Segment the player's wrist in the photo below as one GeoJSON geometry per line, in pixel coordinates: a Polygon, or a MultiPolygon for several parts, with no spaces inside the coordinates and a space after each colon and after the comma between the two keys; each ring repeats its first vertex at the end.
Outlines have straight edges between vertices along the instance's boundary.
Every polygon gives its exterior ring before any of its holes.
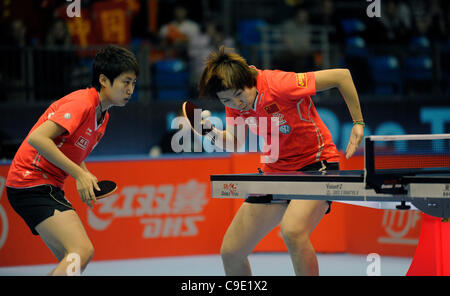
{"type": "Polygon", "coordinates": [[[354,120],[353,123],[354,127],[356,125],[360,125],[364,127],[365,127],[366,124],[365,124],[364,120],[354,120]]]}

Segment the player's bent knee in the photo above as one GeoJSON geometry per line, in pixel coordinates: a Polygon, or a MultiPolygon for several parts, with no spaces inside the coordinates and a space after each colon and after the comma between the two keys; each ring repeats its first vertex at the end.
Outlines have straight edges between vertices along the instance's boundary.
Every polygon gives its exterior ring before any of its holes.
{"type": "Polygon", "coordinates": [[[303,241],[308,241],[309,239],[309,231],[307,228],[297,224],[296,225],[288,223],[282,223],[280,226],[281,233],[283,238],[286,243],[300,243],[303,241]]]}
{"type": "Polygon", "coordinates": [[[81,245],[71,249],[68,253],[74,253],[78,255],[80,259],[80,264],[83,268],[84,267],[90,262],[94,255],[95,250],[94,249],[93,245],[91,243],[87,243],[82,245],[81,245]]]}
{"type": "Polygon", "coordinates": [[[232,260],[234,258],[234,254],[233,250],[227,247],[226,245],[222,244],[220,251],[220,253],[221,257],[224,262],[232,260]]]}
{"type": "Polygon", "coordinates": [[[223,262],[225,263],[229,263],[233,262],[240,261],[244,260],[247,256],[243,254],[240,251],[225,244],[222,244],[222,246],[220,252],[221,257],[223,262]]]}

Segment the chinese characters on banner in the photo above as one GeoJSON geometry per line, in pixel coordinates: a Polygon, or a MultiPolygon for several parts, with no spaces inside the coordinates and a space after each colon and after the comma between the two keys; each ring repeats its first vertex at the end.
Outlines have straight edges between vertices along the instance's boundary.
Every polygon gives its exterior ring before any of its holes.
{"type": "Polygon", "coordinates": [[[90,8],[81,7],[81,17],[69,17],[66,12],[66,7],[62,7],[59,11],[59,15],[66,20],[71,34],[73,43],[85,47],[90,45],[109,44],[116,44],[120,45],[129,44],[131,40],[131,20],[133,16],[139,9],[139,3],[134,0],[112,0],[110,1],[94,2],[90,8]]]}

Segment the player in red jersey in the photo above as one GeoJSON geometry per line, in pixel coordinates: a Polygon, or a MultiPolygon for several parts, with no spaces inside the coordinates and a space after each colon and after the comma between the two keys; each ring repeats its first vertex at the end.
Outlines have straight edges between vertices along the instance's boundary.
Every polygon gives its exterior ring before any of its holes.
{"type": "Polygon", "coordinates": [[[125,106],[131,98],[139,71],[136,57],[129,50],[116,46],[108,46],[98,52],[94,60],[92,87],[73,92],[51,104],[33,127],[19,148],[11,164],[6,181],[8,199],[13,208],[25,221],[34,235],[39,235],[60,262],[50,274],[55,275],[66,275],[68,265],[73,261],[72,257],[66,260],[70,254],[76,254],[80,260],[80,271],[83,271],[93,255],[94,249],[78,216],[72,206],[65,198],[63,188],[65,179],[69,175],[75,179],[78,192],[82,200],[91,207],[96,200],[93,189],[99,190],[96,177],[88,171],[84,161],[103,136],[109,119],[108,109],[113,106],[125,106]]]}
{"type": "MultiPolygon", "coordinates": [[[[320,118],[310,97],[320,91],[332,88],[338,88],[346,103],[354,124],[346,151],[346,158],[351,157],[362,142],[363,136],[364,122],[357,93],[349,69],[334,69],[304,73],[285,72],[276,70],[261,70],[248,66],[244,58],[235,53],[226,52],[223,46],[216,52],[212,52],[206,61],[206,65],[199,82],[200,97],[219,99],[225,105],[227,120],[242,116],[247,122],[254,122],[257,126],[264,119],[267,123],[267,129],[260,131],[267,142],[273,130],[271,125],[276,124],[275,128],[279,130],[278,148],[279,152],[276,159],[269,159],[264,165],[263,170],[273,172],[291,171],[334,170],[339,169],[337,149],[333,142],[329,131],[320,118]],[[278,117],[278,123],[273,123],[266,118],[278,117]]],[[[225,234],[221,249],[221,254],[226,275],[251,275],[251,269],[247,258],[259,241],[271,230],[279,224],[297,275],[318,275],[318,264],[314,249],[309,238],[312,232],[321,219],[330,209],[331,202],[311,200],[294,200],[284,203],[271,203],[273,199],[269,196],[248,197],[238,211],[225,234]]],[[[213,127],[212,133],[220,140],[215,142],[230,144],[239,147],[244,144],[245,137],[237,137],[236,126],[228,124],[224,132],[213,127]]]]}

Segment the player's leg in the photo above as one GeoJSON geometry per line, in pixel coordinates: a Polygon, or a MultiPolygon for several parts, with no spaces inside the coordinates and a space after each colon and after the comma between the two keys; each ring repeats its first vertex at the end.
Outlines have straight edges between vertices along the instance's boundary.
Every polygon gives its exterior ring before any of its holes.
{"type": "Polygon", "coordinates": [[[244,202],[236,214],[227,230],[222,243],[221,252],[222,259],[226,275],[251,275],[251,270],[247,257],[253,250],[259,241],[271,230],[280,223],[287,206],[287,204],[265,204],[244,202]]]}
{"type": "Polygon", "coordinates": [[[329,208],[329,204],[325,201],[307,200],[291,200],[281,222],[281,233],[289,251],[296,275],[318,275],[318,263],[315,251],[310,241],[310,235],[316,226],[329,208]]]}
{"type": "Polygon", "coordinates": [[[80,260],[80,273],[84,270],[94,254],[94,248],[77,214],[73,210],[69,210],[61,212],[55,209],[54,215],[48,218],[36,226],[35,228],[43,240],[55,255],[58,259],[59,263],[51,273],[51,275],[67,275],[67,269],[70,264],[74,262],[74,259],[68,258],[68,255],[73,253],[78,255],[80,260]]]}

